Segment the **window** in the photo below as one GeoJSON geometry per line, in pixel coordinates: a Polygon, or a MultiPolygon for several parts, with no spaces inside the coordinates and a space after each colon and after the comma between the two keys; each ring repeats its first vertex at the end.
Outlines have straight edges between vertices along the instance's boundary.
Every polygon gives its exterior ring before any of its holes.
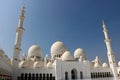
{"type": "Polygon", "coordinates": [[[72,69],[71,72],[71,79],[77,79],[77,70],[76,69],[72,69]]]}
{"type": "Polygon", "coordinates": [[[43,74],[43,80],[45,80],[45,74],[43,74]]]}
{"type": "Polygon", "coordinates": [[[42,80],[42,74],[40,72],[39,77],[39,79],[42,80]]]}
{"type": "Polygon", "coordinates": [[[83,72],[81,70],[80,75],[80,79],[83,79],[83,72]]]}
{"type": "Polygon", "coordinates": [[[29,73],[29,80],[31,80],[31,73],[29,73]]]}
{"type": "Polygon", "coordinates": [[[22,72],[21,76],[21,80],[24,80],[24,74],[22,72]]]}
{"type": "Polygon", "coordinates": [[[47,80],[49,80],[49,74],[47,74],[47,80]]]}
{"type": "Polygon", "coordinates": [[[50,72],[50,79],[48,80],[52,80],[52,74],[50,72]]]}
{"type": "Polygon", "coordinates": [[[32,74],[32,80],[36,80],[33,78],[35,78],[35,74],[32,74]]]}
{"type": "Polygon", "coordinates": [[[25,73],[25,80],[27,80],[27,73],[25,73]]]}
{"type": "Polygon", "coordinates": [[[36,74],[36,79],[38,79],[38,74],[36,74]]]}
{"type": "Polygon", "coordinates": [[[68,80],[68,72],[65,72],[65,80],[68,80]]]}
{"type": "Polygon", "coordinates": [[[93,78],[93,73],[91,73],[91,78],[93,78]]]}

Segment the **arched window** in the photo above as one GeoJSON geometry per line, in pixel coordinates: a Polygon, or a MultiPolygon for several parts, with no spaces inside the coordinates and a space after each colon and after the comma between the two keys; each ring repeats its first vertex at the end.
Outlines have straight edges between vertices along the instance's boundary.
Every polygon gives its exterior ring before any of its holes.
{"type": "Polygon", "coordinates": [[[65,72],[65,80],[68,80],[68,72],[65,72]]]}
{"type": "Polygon", "coordinates": [[[54,75],[52,80],[55,80],[55,76],[54,75]]]}
{"type": "Polygon", "coordinates": [[[52,80],[52,73],[50,73],[50,80],[52,80]]]}
{"type": "Polygon", "coordinates": [[[29,73],[29,80],[33,80],[31,78],[31,73],[29,73]]]}
{"type": "Polygon", "coordinates": [[[98,71],[98,78],[100,78],[100,73],[98,71]]]}
{"type": "Polygon", "coordinates": [[[40,80],[42,80],[42,74],[40,72],[39,79],[40,80]]]}
{"type": "Polygon", "coordinates": [[[43,74],[43,80],[45,80],[45,74],[43,74]]]}
{"type": "Polygon", "coordinates": [[[80,75],[80,79],[83,79],[83,72],[81,70],[80,75]]]}
{"type": "Polygon", "coordinates": [[[91,73],[91,78],[93,78],[93,73],[91,73]]]}
{"type": "Polygon", "coordinates": [[[24,73],[21,73],[21,80],[24,80],[24,73]]]}
{"type": "Polygon", "coordinates": [[[27,73],[25,73],[25,80],[27,80],[27,73]]]}
{"type": "Polygon", "coordinates": [[[47,80],[49,80],[49,74],[47,74],[47,80]]]}
{"type": "Polygon", "coordinates": [[[36,74],[36,80],[38,80],[39,76],[38,78],[38,74],[36,74]]]}
{"type": "Polygon", "coordinates": [[[76,69],[72,69],[71,72],[71,79],[77,79],[77,70],[76,69]]]}
{"type": "Polygon", "coordinates": [[[32,80],[36,80],[33,78],[35,78],[35,74],[33,72],[32,76],[32,80]]]}

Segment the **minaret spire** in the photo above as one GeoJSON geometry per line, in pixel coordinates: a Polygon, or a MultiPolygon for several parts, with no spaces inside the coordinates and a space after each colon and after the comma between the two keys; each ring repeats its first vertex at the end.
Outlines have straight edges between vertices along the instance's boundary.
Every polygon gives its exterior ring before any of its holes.
{"type": "Polygon", "coordinates": [[[103,26],[103,30],[105,38],[106,48],[107,46],[107,51],[108,59],[110,67],[112,70],[114,78],[114,80],[118,80],[118,77],[116,64],[115,57],[112,49],[111,42],[111,41],[108,35],[108,31],[104,21],[102,21],[103,26]]]}
{"type": "Polygon", "coordinates": [[[13,70],[13,79],[11,80],[17,80],[18,72],[18,68],[20,56],[19,58],[20,55],[21,47],[22,36],[24,31],[23,24],[25,16],[24,17],[25,10],[25,6],[23,6],[21,10],[21,12],[19,18],[18,26],[16,30],[16,36],[14,48],[13,61],[12,60],[13,70]]]}
{"type": "Polygon", "coordinates": [[[23,4],[21,11],[19,19],[18,27],[19,27],[23,28],[23,24],[25,16],[24,17],[25,11],[25,6],[23,4]]]}

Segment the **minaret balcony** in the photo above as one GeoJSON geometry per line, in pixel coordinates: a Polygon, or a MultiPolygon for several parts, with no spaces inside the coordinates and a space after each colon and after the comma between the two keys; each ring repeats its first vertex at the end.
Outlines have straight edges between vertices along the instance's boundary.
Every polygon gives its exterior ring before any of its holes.
{"type": "Polygon", "coordinates": [[[110,40],[112,39],[106,39],[103,41],[108,42],[112,41],[110,40]]]}
{"type": "Polygon", "coordinates": [[[104,32],[108,32],[108,31],[105,27],[103,31],[104,32]]]}
{"type": "Polygon", "coordinates": [[[22,27],[18,27],[16,30],[16,32],[22,31],[22,32],[26,30],[22,27]]]}

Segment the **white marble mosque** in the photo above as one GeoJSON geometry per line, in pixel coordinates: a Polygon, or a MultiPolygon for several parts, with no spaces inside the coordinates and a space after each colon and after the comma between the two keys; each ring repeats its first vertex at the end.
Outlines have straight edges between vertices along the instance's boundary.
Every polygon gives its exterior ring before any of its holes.
{"type": "Polygon", "coordinates": [[[54,42],[51,46],[50,51],[51,56],[46,55],[45,57],[42,57],[42,52],[39,46],[40,45],[34,45],[30,46],[29,50],[27,55],[25,54],[20,58],[21,45],[22,35],[24,31],[23,24],[25,16],[24,14],[25,12],[25,7],[23,6],[20,14],[18,26],[16,31],[16,35],[14,48],[13,59],[9,59],[2,49],[0,49],[0,80],[120,80],[120,63],[119,61],[117,65],[116,63],[114,54],[112,50],[111,41],[108,35],[108,31],[104,22],[103,21],[103,25],[102,25],[105,38],[106,47],[107,47],[108,65],[107,62],[101,63],[99,58],[97,55],[95,59],[91,61],[86,58],[86,54],[84,50],[81,48],[77,48],[74,52],[74,56],[72,56],[70,50],[69,52],[66,46],[65,46],[63,42],[59,41],[54,42]]]}

